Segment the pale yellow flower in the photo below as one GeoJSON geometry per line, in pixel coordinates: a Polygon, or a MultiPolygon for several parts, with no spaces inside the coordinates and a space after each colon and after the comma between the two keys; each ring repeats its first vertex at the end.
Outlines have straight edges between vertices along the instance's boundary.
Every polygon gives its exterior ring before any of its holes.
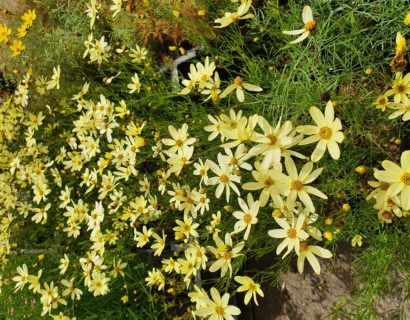
{"type": "Polygon", "coordinates": [[[386,90],[385,96],[389,96],[393,95],[393,99],[395,103],[399,103],[403,101],[407,96],[410,92],[410,73],[407,73],[403,78],[403,73],[401,72],[396,72],[395,76],[395,80],[393,81],[392,88],[387,91],[386,90]]]}
{"type": "Polygon", "coordinates": [[[131,77],[132,82],[126,86],[128,87],[126,88],[130,89],[129,93],[131,94],[137,91],[138,94],[140,92],[141,84],[137,73],[136,72],[132,78],[131,77]]]}
{"type": "Polygon", "coordinates": [[[219,23],[220,25],[219,26],[215,26],[215,28],[221,28],[225,27],[238,20],[242,20],[246,19],[251,18],[254,16],[252,13],[248,13],[249,10],[252,3],[252,0],[242,0],[241,4],[238,8],[236,12],[232,13],[230,12],[226,12],[224,17],[216,19],[215,18],[215,23],[219,23]]]}
{"type": "Polygon", "coordinates": [[[300,244],[300,254],[298,258],[297,265],[299,273],[303,273],[304,269],[304,264],[305,258],[306,258],[316,274],[320,275],[320,265],[315,255],[319,256],[323,258],[331,258],[332,254],[329,250],[322,248],[318,246],[310,246],[304,241],[303,240],[300,244]]]}
{"type": "Polygon", "coordinates": [[[407,95],[405,96],[403,96],[402,102],[393,104],[392,110],[397,110],[389,116],[389,119],[392,119],[403,116],[402,117],[402,121],[406,121],[410,120],[410,100],[407,95]]]}
{"type": "Polygon", "coordinates": [[[247,305],[252,297],[253,297],[255,304],[258,305],[257,299],[256,296],[257,294],[264,298],[264,294],[260,287],[260,284],[255,283],[252,278],[245,276],[237,276],[233,279],[237,282],[242,285],[237,289],[237,292],[242,292],[246,291],[245,297],[244,300],[245,305],[247,305]]]}
{"type": "Polygon", "coordinates": [[[233,316],[239,315],[241,312],[239,308],[233,305],[228,305],[230,297],[229,293],[225,293],[222,297],[219,292],[216,288],[212,287],[210,291],[212,299],[206,298],[208,297],[203,297],[203,303],[200,303],[201,307],[194,311],[195,315],[203,317],[207,317],[208,320],[233,320],[233,316]]]}
{"type": "Polygon", "coordinates": [[[287,251],[284,255],[283,258],[286,256],[294,249],[297,255],[301,254],[300,253],[300,241],[308,238],[309,234],[302,229],[305,221],[305,214],[300,214],[295,222],[294,216],[292,219],[292,224],[290,225],[287,221],[287,219],[285,219],[274,217],[275,221],[283,228],[281,229],[277,229],[269,230],[268,233],[269,236],[275,238],[284,238],[284,240],[279,244],[277,248],[276,253],[278,256],[287,246],[287,251]]]}
{"type": "Polygon", "coordinates": [[[244,240],[247,240],[249,235],[250,231],[252,225],[258,222],[257,216],[259,211],[259,201],[254,201],[252,195],[249,193],[247,197],[247,203],[242,199],[238,197],[238,202],[242,210],[243,211],[237,211],[233,212],[233,216],[240,220],[235,223],[234,228],[234,233],[239,233],[245,230],[244,236],[244,240]]]}
{"type": "Polygon", "coordinates": [[[249,90],[247,91],[259,92],[263,91],[263,89],[255,85],[245,82],[242,77],[237,76],[234,80],[233,84],[229,85],[220,95],[221,99],[225,97],[231,93],[235,90],[236,90],[236,96],[239,102],[243,102],[245,100],[244,89],[249,90]]]}
{"type": "Polygon", "coordinates": [[[296,30],[287,31],[283,31],[284,34],[293,35],[297,35],[301,34],[298,38],[290,42],[292,44],[301,42],[307,38],[316,28],[316,22],[314,21],[312,11],[310,6],[307,5],[303,8],[302,17],[304,24],[304,28],[296,30]]]}
{"type": "Polygon", "coordinates": [[[390,184],[387,193],[392,196],[401,194],[401,204],[404,210],[410,210],[410,151],[404,151],[401,156],[400,166],[388,160],[383,161],[382,165],[385,170],[375,171],[374,176],[380,181],[384,181],[390,184]]]}
{"type": "Polygon", "coordinates": [[[352,247],[355,247],[356,245],[360,247],[362,246],[362,236],[358,234],[356,235],[352,238],[351,243],[352,247]]]}
{"type": "Polygon", "coordinates": [[[297,131],[306,135],[310,135],[310,137],[304,139],[298,144],[305,145],[319,141],[311,156],[311,160],[315,162],[319,161],[323,156],[326,150],[328,150],[332,158],[336,160],[340,158],[340,150],[338,143],[342,142],[344,138],[342,131],[341,133],[342,125],[339,118],[334,119],[334,109],[333,104],[330,100],[326,105],[325,114],[322,113],[317,107],[310,107],[310,114],[316,125],[316,126],[311,125],[303,126],[296,128],[297,131]]]}
{"type": "Polygon", "coordinates": [[[318,178],[324,168],[320,168],[313,171],[313,163],[309,162],[305,164],[299,174],[297,171],[296,165],[291,157],[287,157],[285,160],[285,165],[289,176],[288,176],[284,182],[288,184],[289,191],[287,194],[287,203],[290,208],[294,208],[297,198],[299,198],[309,211],[313,213],[316,211],[309,194],[313,194],[323,199],[327,199],[327,196],[320,191],[318,189],[308,185],[318,178]]]}

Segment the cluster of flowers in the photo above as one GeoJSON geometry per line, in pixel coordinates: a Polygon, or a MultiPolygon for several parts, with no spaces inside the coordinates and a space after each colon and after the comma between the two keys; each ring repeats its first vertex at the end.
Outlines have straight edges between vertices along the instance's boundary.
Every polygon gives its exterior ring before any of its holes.
{"type": "MultiPolygon", "coordinates": [[[[13,31],[5,24],[0,24],[0,44],[3,43],[9,46],[13,57],[19,56],[26,48],[22,41],[15,39],[10,45],[9,37],[13,31]]],[[[25,12],[21,15],[22,24],[18,27],[16,37],[19,38],[23,38],[26,36],[28,29],[32,26],[34,21],[36,18],[36,14],[35,10],[29,10],[25,12]]]]}
{"type": "MultiPolygon", "coordinates": [[[[400,165],[388,160],[382,161],[382,166],[384,170],[375,169],[374,176],[377,180],[368,182],[371,187],[376,188],[368,195],[367,200],[375,200],[374,208],[377,210],[379,219],[383,222],[390,224],[396,218],[406,217],[410,215],[410,151],[406,151],[401,154],[400,165]]],[[[392,83],[391,88],[377,98],[373,105],[380,110],[392,109],[394,112],[390,114],[389,119],[401,117],[404,122],[410,120],[410,73],[403,75],[403,71],[407,65],[406,52],[406,40],[399,31],[396,35],[396,42],[395,55],[390,64],[392,71],[395,71],[395,78],[392,83]]],[[[409,23],[410,12],[404,21],[407,26],[409,23]]]]}

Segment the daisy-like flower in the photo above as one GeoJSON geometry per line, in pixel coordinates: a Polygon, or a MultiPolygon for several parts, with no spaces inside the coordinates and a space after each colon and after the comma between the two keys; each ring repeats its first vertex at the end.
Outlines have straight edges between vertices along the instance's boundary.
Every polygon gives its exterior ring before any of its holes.
{"type": "Polygon", "coordinates": [[[65,255],[64,253],[64,258],[60,259],[60,264],[58,268],[60,269],[60,274],[65,274],[66,271],[69,265],[69,258],[66,253],[65,255]]]}
{"type": "Polygon", "coordinates": [[[260,287],[260,285],[254,282],[252,278],[245,276],[237,276],[233,279],[238,283],[242,285],[237,289],[237,292],[246,292],[244,300],[245,305],[247,305],[252,297],[253,297],[255,304],[258,305],[257,299],[256,296],[257,294],[262,297],[264,297],[264,294],[260,287]]]}
{"type": "Polygon", "coordinates": [[[278,256],[287,246],[287,251],[284,255],[283,258],[286,256],[294,249],[297,255],[301,254],[300,253],[300,241],[308,238],[309,234],[302,229],[305,221],[305,214],[300,214],[297,219],[295,224],[295,219],[293,216],[291,226],[285,219],[274,217],[275,221],[283,228],[281,229],[277,229],[269,230],[268,233],[269,236],[275,238],[284,238],[284,240],[279,244],[277,248],[276,253],[278,256]]]}
{"type": "Polygon", "coordinates": [[[218,185],[215,192],[215,197],[220,198],[225,189],[226,195],[226,199],[229,203],[230,193],[231,187],[235,193],[240,197],[240,192],[235,183],[240,183],[240,176],[235,175],[232,170],[228,162],[226,156],[225,158],[220,152],[218,155],[218,164],[208,159],[208,167],[218,176],[209,178],[207,182],[208,185],[218,185]]]}
{"type": "Polygon", "coordinates": [[[126,88],[130,89],[129,93],[131,94],[137,91],[138,94],[140,92],[141,84],[137,73],[136,72],[132,78],[131,77],[132,82],[126,86],[128,87],[126,88]]]}
{"type": "Polygon", "coordinates": [[[17,282],[15,286],[15,292],[22,289],[29,280],[29,276],[27,267],[26,263],[25,265],[24,263],[22,267],[17,267],[17,271],[19,275],[12,278],[13,281],[17,282]]]}
{"type": "Polygon", "coordinates": [[[250,231],[252,225],[258,222],[257,214],[258,215],[260,204],[259,206],[259,201],[254,201],[252,196],[253,195],[249,193],[247,197],[247,203],[242,199],[238,197],[238,202],[242,210],[243,211],[237,211],[233,212],[233,216],[239,220],[235,223],[234,228],[234,232],[237,233],[241,232],[245,229],[244,240],[247,240],[249,235],[250,231]]]}
{"type": "Polygon", "coordinates": [[[395,105],[391,102],[389,102],[388,96],[384,95],[379,96],[373,104],[376,108],[377,109],[381,109],[379,110],[385,111],[386,109],[386,107],[391,107],[389,106],[395,105]]]}
{"type": "Polygon", "coordinates": [[[226,232],[224,242],[215,232],[213,238],[213,239],[217,247],[207,246],[208,250],[212,252],[217,260],[210,266],[209,271],[214,272],[221,270],[221,277],[225,276],[228,270],[230,271],[230,278],[232,275],[232,269],[231,260],[241,255],[239,252],[243,249],[245,243],[242,241],[234,246],[233,244],[231,235],[226,232]]]}
{"type": "Polygon", "coordinates": [[[292,125],[290,121],[286,121],[281,127],[281,121],[279,121],[275,128],[270,125],[266,119],[260,116],[258,119],[258,125],[262,128],[263,134],[258,133],[254,136],[253,141],[259,143],[248,152],[249,156],[259,155],[260,154],[264,156],[264,158],[262,162],[262,166],[267,166],[273,162],[280,162],[281,158],[282,150],[288,147],[292,143],[293,139],[289,135],[292,130],[292,125]]]}
{"type": "Polygon", "coordinates": [[[221,134],[221,141],[225,140],[224,139],[224,137],[222,134],[223,125],[224,123],[220,117],[216,116],[214,117],[210,115],[208,115],[208,117],[209,121],[213,124],[204,127],[204,129],[206,132],[210,132],[210,134],[208,138],[208,141],[210,141],[214,140],[217,136],[221,134]]]}
{"type": "Polygon", "coordinates": [[[228,305],[230,297],[229,293],[225,293],[222,297],[216,288],[212,287],[210,291],[212,299],[209,299],[205,296],[201,298],[205,300],[198,305],[202,306],[195,311],[194,311],[197,316],[205,317],[209,320],[234,320],[233,316],[239,315],[241,312],[239,308],[232,305],[228,305]]]}
{"type": "Polygon", "coordinates": [[[207,101],[211,98],[212,102],[217,103],[221,100],[219,95],[221,91],[219,88],[221,83],[220,80],[219,75],[217,71],[215,71],[214,76],[214,78],[209,80],[205,85],[204,88],[201,92],[201,94],[208,95],[210,95],[203,101],[207,101]]]}
{"type": "Polygon", "coordinates": [[[85,4],[87,5],[87,9],[86,11],[87,15],[90,19],[90,29],[94,28],[93,27],[98,14],[98,10],[100,9],[102,5],[99,3],[97,3],[97,0],[90,0],[90,2],[89,4],[85,4]]]}
{"type": "Polygon", "coordinates": [[[172,229],[174,230],[176,235],[181,234],[179,235],[183,235],[186,242],[189,238],[191,236],[195,238],[199,237],[199,233],[195,230],[198,228],[199,224],[197,223],[193,223],[193,218],[188,216],[187,214],[184,214],[184,218],[183,221],[177,219],[175,221],[178,226],[177,226],[172,229]]]}
{"type": "Polygon", "coordinates": [[[259,199],[260,206],[263,207],[265,206],[270,198],[276,202],[279,201],[280,196],[279,195],[286,191],[287,187],[285,183],[287,178],[281,171],[282,167],[280,163],[276,165],[271,169],[263,166],[257,161],[254,166],[256,170],[252,171],[252,176],[257,181],[244,183],[242,187],[245,190],[253,191],[262,189],[259,199]]]}
{"type": "Polygon", "coordinates": [[[208,55],[205,59],[205,65],[200,62],[198,62],[196,66],[198,74],[199,87],[199,91],[202,91],[204,88],[206,83],[211,79],[216,68],[215,63],[213,62],[209,63],[209,58],[208,55]]]}
{"type": "Polygon", "coordinates": [[[19,40],[13,40],[13,42],[11,46],[10,45],[10,49],[12,52],[12,57],[15,57],[21,54],[26,48],[26,46],[19,40]]]}
{"type": "Polygon", "coordinates": [[[312,10],[310,6],[307,5],[303,8],[302,17],[304,24],[304,28],[296,30],[287,31],[283,31],[284,34],[293,35],[300,35],[298,38],[290,42],[292,44],[301,42],[307,38],[316,28],[316,23],[313,18],[312,10]]]}
{"type": "Polygon", "coordinates": [[[148,229],[144,224],[142,232],[135,231],[134,234],[134,240],[137,241],[137,247],[142,247],[146,245],[149,241],[149,240],[153,233],[153,229],[152,228],[148,229]]]}
{"type": "MultiPolygon", "coordinates": [[[[137,44],[135,49],[130,49],[130,51],[129,55],[132,59],[132,62],[135,63],[139,64],[144,60],[146,59],[148,52],[145,47],[141,47],[138,45],[137,44]]],[[[117,1],[119,0],[114,0],[117,1]]]]}
{"type": "Polygon", "coordinates": [[[184,123],[181,128],[177,129],[175,127],[171,126],[168,127],[169,132],[172,138],[173,139],[165,138],[167,139],[162,139],[162,143],[167,146],[170,147],[167,151],[169,153],[174,153],[178,151],[183,151],[184,147],[189,146],[195,143],[196,142],[196,138],[189,138],[188,127],[189,126],[185,123],[184,123]]]}
{"type": "Polygon", "coordinates": [[[305,241],[301,241],[303,242],[300,242],[300,254],[297,261],[297,266],[299,273],[303,273],[304,269],[304,264],[305,258],[306,258],[316,274],[319,275],[320,273],[320,265],[315,255],[316,255],[323,258],[330,258],[332,257],[332,253],[328,250],[318,246],[309,246],[305,241]]]}
{"type": "Polygon", "coordinates": [[[34,9],[32,10],[27,10],[21,17],[21,19],[26,26],[27,24],[27,27],[31,27],[33,23],[37,16],[35,11],[34,9]]]}
{"type": "Polygon", "coordinates": [[[7,27],[8,26],[4,24],[0,24],[0,43],[7,43],[8,41],[8,37],[11,33],[11,29],[7,27]]]}
{"type": "Polygon", "coordinates": [[[296,128],[297,131],[306,135],[310,135],[310,137],[304,139],[298,144],[305,145],[319,141],[311,156],[311,160],[315,162],[319,161],[323,156],[326,150],[328,150],[332,158],[336,160],[340,158],[340,149],[338,143],[342,142],[344,138],[342,131],[341,133],[342,125],[339,118],[334,119],[334,111],[333,102],[328,101],[324,115],[317,107],[310,107],[310,114],[317,126],[309,125],[296,128]]]}
{"type": "Polygon", "coordinates": [[[123,0],[113,0],[113,4],[110,6],[110,10],[113,11],[114,11],[112,17],[115,18],[117,14],[121,11],[122,3],[123,0]]]}
{"type": "Polygon", "coordinates": [[[406,121],[410,120],[410,99],[407,97],[409,96],[404,96],[401,103],[394,103],[392,109],[397,110],[389,116],[389,119],[393,119],[402,116],[402,120],[405,121],[406,121]]]}
{"type": "Polygon", "coordinates": [[[231,166],[233,170],[240,169],[244,169],[249,171],[252,170],[252,165],[248,164],[250,163],[245,162],[245,159],[248,158],[247,149],[245,145],[241,144],[236,148],[235,153],[232,153],[232,150],[229,148],[224,148],[226,155],[223,156],[227,158],[227,161],[231,166]]]}
{"type": "Polygon", "coordinates": [[[199,159],[197,163],[194,163],[195,170],[194,170],[193,174],[200,177],[201,178],[200,183],[200,187],[204,181],[205,185],[206,184],[208,179],[208,173],[209,167],[207,161],[203,162],[202,159],[199,159]]]}
{"type": "Polygon", "coordinates": [[[186,87],[182,89],[180,93],[182,95],[186,95],[190,93],[195,87],[199,79],[200,75],[196,68],[194,64],[190,64],[190,71],[188,74],[189,80],[187,79],[183,79],[182,82],[182,84],[186,87]]]}
{"type": "Polygon", "coordinates": [[[245,100],[244,89],[249,90],[247,91],[260,92],[264,90],[262,88],[244,81],[240,76],[237,76],[234,80],[233,84],[229,85],[221,94],[220,97],[221,99],[225,97],[231,93],[236,90],[236,96],[239,102],[243,102],[245,100]]]}
{"type": "Polygon", "coordinates": [[[316,169],[312,173],[313,167],[313,163],[309,162],[304,165],[299,174],[298,175],[297,169],[293,160],[290,156],[285,159],[285,165],[289,176],[287,177],[286,182],[289,188],[289,192],[287,195],[287,203],[290,208],[294,208],[297,198],[299,198],[309,211],[313,213],[315,212],[315,208],[309,195],[309,193],[317,196],[323,199],[327,199],[327,196],[314,187],[307,185],[316,180],[321,173],[323,168],[316,169]]]}
{"type": "Polygon", "coordinates": [[[60,73],[61,75],[60,65],[58,65],[56,69],[56,67],[53,68],[53,73],[52,78],[51,80],[47,82],[47,90],[50,90],[56,87],[56,89],[59,89],[60,87],[60,73]]]}
{"type": "Polygon", "coordinates": [[[220,25],[219,26],[215,26],[215,28],[221,28],[225,27],[238,20],[242,20],[251,18],[254,16],[252,13],[248,13],[249,10],[252,3],[252,0],[243,0],[241,4],[238,8],[236,12],[232,13],[230,12],[226,12],[224,17],[216,19],[215,18],[215,23],[219,23],[220,25]]]}
{"type": "Polygon", "coordinates": [[[108,293],[110,289],[109,289],[108,285],[107,285],[110,280],[110,278],[105,276],[105,273],[102,273],[98,271],[96,273],[95,270],[92,274],[92,278],[91,283],[89,287],[89,291],[94,293],[92,294],[95,296],[104,295],[108,293]]]}
{"type": "Polygon", "coordinates": [[[407,96],[410,92],[410,73],[407,73],[403,78],[403,73],[401,72],[396,72],[395,76],[395,80],[393,81],[392,88],[388,90],[385,94],[387,96],[392,96],[393,94],[393,99],[395,103],[399,103],[403,101],[407,96]]]}
{"type": "Polygon", "coordinates": [[[155,256],[160,256],[165,247],[166,243],[166,239],[167,235],[166,236],[163,229],[162,232],[162,237],[156,233],[153,233],[153,238],[155,238],[155,242],[151,247],[151,249],[155,250],[154,255],[155,256]]]}
{"type": "Polygon", "coordinates": [[[382,165],[385,170],[375,171],[374,176],[380,181],[384,181],[390,184],[387,193],[392,196],[401,194],[401,203],[404,210],[410,210],[410,151],[404,151],[401,156],[400,166],[391,161],[387,160],[383,161],[382,165]]]}

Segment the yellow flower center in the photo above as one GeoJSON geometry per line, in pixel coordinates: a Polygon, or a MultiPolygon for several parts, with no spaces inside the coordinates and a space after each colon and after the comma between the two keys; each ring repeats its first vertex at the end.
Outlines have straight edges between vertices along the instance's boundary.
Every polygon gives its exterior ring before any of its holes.
{"type": "Polygon", "coordinates": [[[234,84],[239,87],[242,86],[243,81],[244,81],[241,77],[237,76],[234,80],[234,84]]]}
{"type": "Polygon", "coordinates": [[[380,98],[378,102],[378,104],[383,106],[387,104],[387,99],[383,98],[380,98]]]}
{"type": "Polygon", "coordinates": [[[308,247],[307,243],[308,242],[302,241],[300,243],[300,249],[301,253],[302,251],[306,251],[308,247]]]}
{"type": "Polygon", "coordinates": [[[226,184],[229,182],[229,179],[227,175],[226,174],[222,174],[219,178],[220,182],[226,184]]]}
{"type": "Polygon", "coordinates": [[[401,180],[405,185],[410,186],[410,172],[406,172],[401,176],[401,180]]]}
{"type": "Polygon", "coordinates": [[[291,182],[291,186],[292,190],[298,191],[301,190],[304,185],[300,180],[294,180],[291,182]]]}
{"type": "Polygon", "coordinates": [[[233,121],[230,123],[230,127],[233,129],[236,129],[238,125],[239,124],[235,121],[233,121]]]}
{"type": "Polygon", "coordinates": [[[288,237],[292,239],[295,239],[297,235],[297,233],[296,229],[292,228],[289,228],[287,232],[288,237]]]}
{"type": "Polygon", "coordinates": [[[252,215],[250,213],[246,213],[243,217],[243,221],[247,224],[251,224],[252,220],[252,215]]]}
{"type": "Polygon", "coordinates": [[[216,305],[215,308],[215,312],[217,315],[221,315],[221,317],[224,313],[224,307],[221,305],[216,305]]]}
{"type": "Polygon", "coordinates": [[[309,21],[304,25],[304,29],[307,31],[311,32],[315,30],[316,26],[316,22],[312,20],[310,21],[309,21]]]}
{"type": "Polygon", "coordinates": [[[203,169],[201,169],[199,173],[200,173],[200,176],[205,176],[206,175],[206,171],[203,169]]]}
{"type": "Polygon", "coordinates": [[[319,131],[319,135],[322,139],[327,140],[328,140],[332,137],[332,133],[333,133],[331,128],[326,126],[322,127],[321,127],[319,131]]]}

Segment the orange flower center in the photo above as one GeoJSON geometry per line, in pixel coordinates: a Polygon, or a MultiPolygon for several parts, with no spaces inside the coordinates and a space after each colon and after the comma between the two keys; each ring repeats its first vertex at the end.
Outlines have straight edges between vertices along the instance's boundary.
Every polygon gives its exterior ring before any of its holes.
{"type": "Polygon", "coordinates": [[[304,185],[301,181],[297,180],[293,180],[291,183],[291,186],[292,190],[298,191],[301,190],[304,185]]]}
{"type": "Polygon", "coordinates": [[[389,188],[390,184],[386,182],[382,181],[381,180],[379,188],[384,191],[385,191],[389,188]]]}
{"type": "Polygon", "coordinates": [[[238,86],[242,86],[242,84],[244,80],[239,76],[237,76],[234,80],[235,85],[238,86]]]}
{"type": "Polygon", "coordinates": [[[219,178],[220,182],[226,184],[229,182],[229,179],[227,175],[226,174],[222,174],[219,178]]]}
{"type": "Polygon", "coordinates": [[[287,232],[288,237],[292,239],[295,239],[297,235],[297,233],[296,229],[292,228],[289,228],[287,232]]]}
{"type": "Polygon", "coordinates": [[[308,242],[302,241],[300,243],[300,249],[301,253],[302,251],[306,251],[308,247],[307,243],[308,242]]]}
{"type": "Polygon", "coordinates": [[[251,224],[252,220],[252,215],[250,213],[246,213],[243,217],[243,221],[247,224],[251,224]]]}
{"type": "Polygon", "coordinates": [[[405,185],[410,186],[410,172],[406,172],[401,176],[401,180],[405,185]]]}
{"type": "Polygon", "coordinates": [[[319,131],[319,135],[322,139],[329,140],[332,136],[332,129],[330,127],[324,126],[325,127],[321,127],[319,131]]]}
{"type": "Polygon", "coordinates": [[[275,145],[277,141],[277,139],[275,135],[274,134],[270,134],[267,136],[270,140],[270,144],[273,145],[275,145]]]}
{"type": "Polygon", "coordinates": [[[218,315],[221,315],[221,317],[224,313],[224,309],[222,305],[216,305],[215,309],[215,313],[218,315]]]}
{"type": "Polygon", "coordinates": [[[316,28],[316,22],[312,20],[310,21],[309,21],[304,25],[304,29],[307,31],[311,32],[315,30],[316,28]]]}
{"type": "Polygon", "coordinates": [[[274,180],[270,177],[268,177],[264,182],[264,187],[267,188],[272,187],[270,186],[274,185],[274,180]]]}

